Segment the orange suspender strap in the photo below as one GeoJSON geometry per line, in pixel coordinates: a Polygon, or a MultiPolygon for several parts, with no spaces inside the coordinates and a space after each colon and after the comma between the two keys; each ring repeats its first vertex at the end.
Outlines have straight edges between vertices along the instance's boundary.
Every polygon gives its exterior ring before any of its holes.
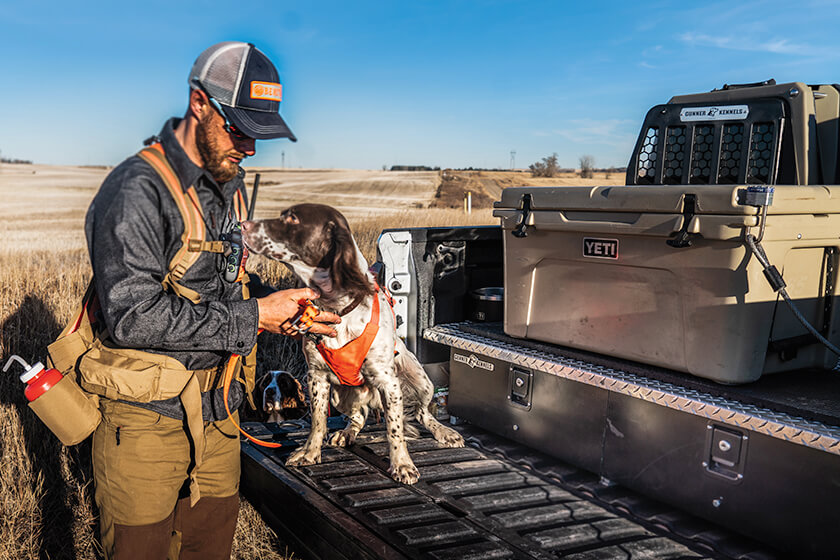
{"type": "Polygon", "coordinates": [[[221,241],[205,241],[206,231],[200,202],[192,185],[185,192],[175,172],[166,158],[161,143],[156,143],[140,151],[138,155],[158,173],[175,202],[184,222],[184,230],[181,236],[182,244],[169,264],[169,270],[163,281],[164,285],[173,289],[173,291],[195,303],[201,301],[198,293],[178,284],[188,270],[198,259],[202,251],[220,253],[225,250],[221,241]]]}
{"type": "Polygon", "coordinates": [[[189,202],[178,177],[166,158],[161,143],[156,143],[140,151],[138,155],[148,163],[160,176],[175,202],[184,221],[184,230],[182,236],[182,245],[173,258],[169,268],[173,280],[177,281],[181,279],[186,271],[193,262],[186,264],[186,260],[197,260],[198,255],[193,255],[186,256],[191,240],[203,241],[205,236],[204,226],[199,204],[196,208],[197,200],[194,190],[187,194],[191,197],[189,202]]]}
{"type": "Polygon", "coordinates": [[[315,346],[325,361],[340,380],[342,385],[359,386],[365,382],[359,371],[379,330],[379,313],[380,309],[378,292],[374,297],[371,318],[360,336],[337,349],[329,349],[320,342],[315,346]]]}
{"type": "Polygon", "coordinates": [[[225,366],[223,389],[223,396],[225,407],[228,417],[234,425],[248,440],[257,445],[269,448],[278,448],[283,446],[281,444],[273,442],[265,442],[255,438],[243,430],[233,417],[229,407],[228,399],[229,391],[236,369],[237,364],[241,360],[241,356],[237,354],[233,354],[228,360],[225,366]]]}
{"type": "Polygon", "coordinates": [[[82,303],[74,321],[68,324],[56,339],[62,338],[77,331],[82,324],[87,313],[89,323],[94,323],[93,316],[99,308],[99,302],[95,292],[94,281],[92,278],[82,299],[82,303]]]}

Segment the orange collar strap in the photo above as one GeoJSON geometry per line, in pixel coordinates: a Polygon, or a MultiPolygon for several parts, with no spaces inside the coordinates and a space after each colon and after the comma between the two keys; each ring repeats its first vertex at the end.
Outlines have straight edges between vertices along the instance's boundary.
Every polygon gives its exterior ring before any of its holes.
{"type": "Polygon", "coordinates": [[[371,318],[360,336],[337,349],[329,349],[319,342],[316,347],[325,361],[340,380],[342,385],[359,386],[365,382],[359,371],[379,330],[379,295],[377,290],[373,301],[371,318]]]}

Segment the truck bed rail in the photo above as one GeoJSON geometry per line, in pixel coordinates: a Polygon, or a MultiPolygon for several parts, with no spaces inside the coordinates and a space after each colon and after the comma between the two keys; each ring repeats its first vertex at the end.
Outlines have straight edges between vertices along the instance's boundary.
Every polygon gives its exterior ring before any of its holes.
{"type": "MultiPolygon", "coordinates": [[[[744,400],[742,395],[736,399],[739,388],[718,386],[716,391],[713,384],[662,370],[658,374],[654,368],[647,366],[633,366],[627,362],[610,366],[596,363],[598,356],[587,356],[588,361],[574,356],[582,353],[547,345],[505,337],[500,331],[500,325],[490,326],[465,322],[440,325],[425,330],[424,338],[450,347],[482,355],[577,382],[602,388],[610,392],[621,394],[723,424],[746,429],[788,442],[830,453],[840,456],[840,427],[770,408],[774,403],[752,404],[744,400]],[[669,376],[677,382],[664,381],[662,376],[669,376]],[[645,374],[630,372],[631,368],[637,371],[643,368],[645,374]],[[726,398],[722,393],[733,395],[726,398]]],[[[820,372],[837,378],[833,389],[840,387],[840,372],[820,372]]],[[[803,413],[814,411],[803,408],[817,404],[799,402],[803,413]]]]}

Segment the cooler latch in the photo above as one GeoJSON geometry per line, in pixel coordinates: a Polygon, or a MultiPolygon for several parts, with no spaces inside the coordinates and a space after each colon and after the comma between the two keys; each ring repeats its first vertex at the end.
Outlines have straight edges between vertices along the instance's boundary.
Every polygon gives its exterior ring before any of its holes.
{"type": "Polygon", "coordinates": [[[512,232],[513,237],[522,238],[527,236],[527,228],[531,226],[527,225],[528,218],[531,212],[532,195],[529,193],[523,195],[520,204],[521,218],[516,227],[512,232]]]}
{"type": "Polygon", "coordinates": [[[676,248],[682,248],[691,246],[693,238],[697,236],[698,234],[688,232],[688,229],[695,215],[696,209],[696,194],[685,194],[683,201],[683,221],[681,229],[677,233],[675,238],[666,240],[667,245],[676,248]]]}

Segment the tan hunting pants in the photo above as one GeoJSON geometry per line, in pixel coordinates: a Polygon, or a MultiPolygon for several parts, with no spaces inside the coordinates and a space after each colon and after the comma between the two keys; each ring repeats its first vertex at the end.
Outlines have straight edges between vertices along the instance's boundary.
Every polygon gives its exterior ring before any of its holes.
{"type": "Polygon", "coordinates": [[[95,499],[100,511],[101,541],[106,558],[116,560],[137,559],[229,559],[239,506],[240,450],[238,432],[229,419],[205,425],[206,448],[201,466],[196,474],[202,498],[190,508],[188,472],[191,466],[191,443],[184,423],[135,406],[103,399],[101,405],[103,420],[93,435],[93,463],[95,483],[95,499]]]}

